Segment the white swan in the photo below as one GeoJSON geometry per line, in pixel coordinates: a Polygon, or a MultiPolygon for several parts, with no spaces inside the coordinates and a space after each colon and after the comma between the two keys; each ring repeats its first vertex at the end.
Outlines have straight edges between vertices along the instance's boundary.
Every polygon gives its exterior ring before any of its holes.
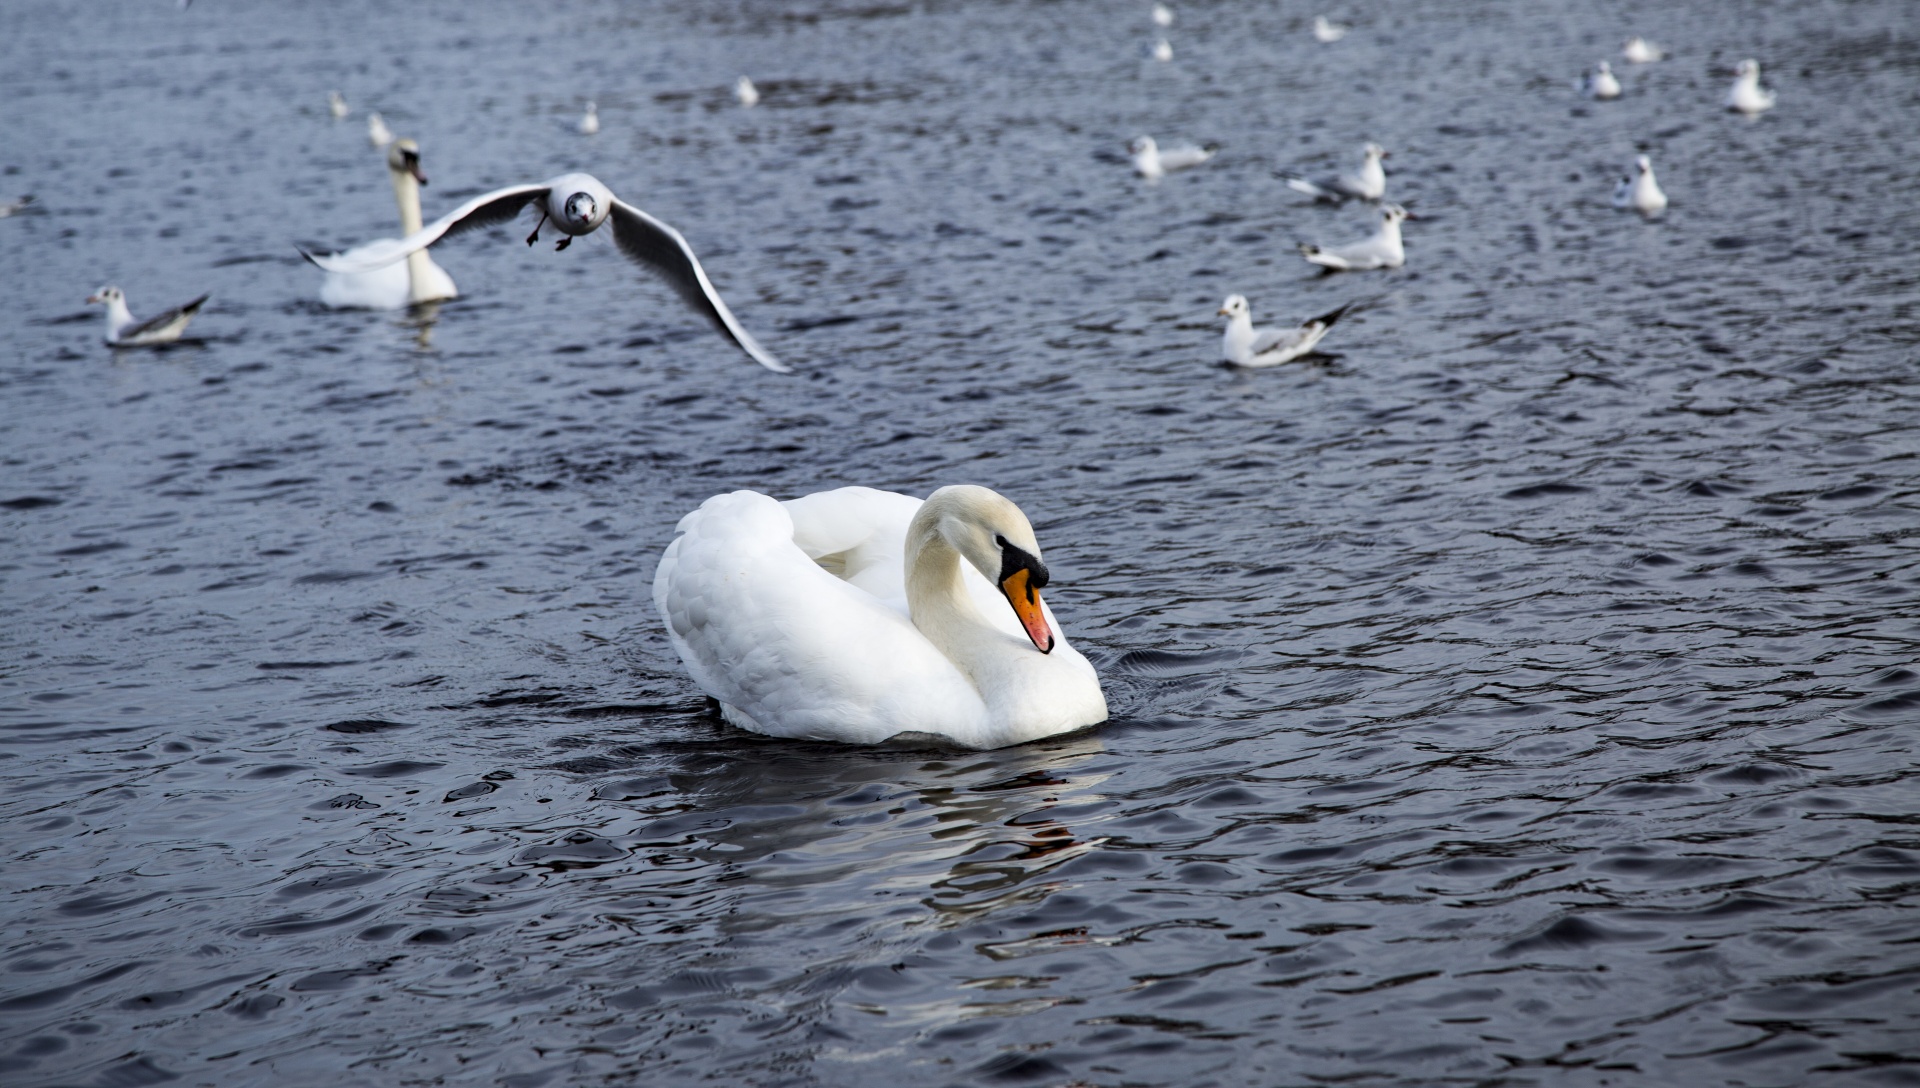
{"type": "Polygon", "coordinates": [[[105,343],[111,346],[151,346],[171,343],[178,340],[193,317],[210,296],[205,294],[183,305],[144,320],[137,320],[131,315],[121,289],[115,286],[104,286],[86,300],[90,304],[99,303],[107,306],[105,343]]]}
{"type": "Polygon", "coordinates": [[[698,686],[719,701],[724,718],[741,728],[782,737],[872,744],[903,733],[931,734],[974,749],[999,747],[1098,724],[1108,713],[1093,665],[1069,645],[1038,591],[1049,579],[1027,517],[1011,501],[983,486],[942,487],[924,501],[871,488],[849,487],[782,502],[749,490],[716,496],[683,518],[655,573],[653,595],[674,647],[698,686]]]}
{"type": "MultiPolygon", "coordinates": [[[[435,263],[424,249],[408,255],[404,263],[393,263],[365,272],[327,272],[320,291],[320,300],[329,307],[386,310],[402,309],[414,304],[459,297],[457,287],[447,272],[435,263]]],[[[418,145],[413,139],[399,139],[388,146],[387,165],[399,210],[402,235],[409,235],[421,230],[422,219],[419,188],[428,181],[421,168],[418,145]]],[[[350,258],[368,251],[369,246],[385,247],[397,243],[396,239],[381,239],[348,251],[340,256],[350,258]]]]}

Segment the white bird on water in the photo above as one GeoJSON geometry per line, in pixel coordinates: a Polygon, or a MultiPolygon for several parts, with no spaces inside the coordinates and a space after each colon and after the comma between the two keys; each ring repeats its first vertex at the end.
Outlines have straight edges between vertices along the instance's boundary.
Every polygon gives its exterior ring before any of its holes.
{"type": "MultiPolygon", "coordinates": [[[[409,254],[403,262],[394,262],[369,271],[354,273],[327,272],[320,291],[320,300],[329,307],[386,310],[402,309],[410,305],[459,297],[453,279],[422,249],[409,254]]],[[[428,183],[421,166],[418,145],[413,139],[398,139],[389,146],[386,161],[400,217],[402,236],[410,235],[422,229],[420,187],[428,183]]],[[[339,255],[352,261],[370,246],[391,246],[398,239],[382,239],[339,255]]]]}
{"type": "Polygon", "coordinates": [[[210,296],[205,294],[183,305],[142,321],[134,318],[128,309],[123,291],[116,286],[104,286],[87,299],[88,304],[103,303],[107,306],[105,342],[110,346],[153,346],[177,341],[193,317],[210,296]]]}
{"type": "Polygon", "coordinates": [[[25,194],[11,201],[0,202],[0,218],[6,218],[11,217],[24,211],[35,202],[36,198],[33,194],[25,194]]]}
{"type": "Polygon", "coordinates": [[[1216,154],[1217,148],[1186,145],[1161,150],[1151,136],[1140,136],[1128,144],[1135,170],[1149,182],[1158,182],[1168,171],[1192,167],[1205,162],[1216,154]]]}
{"type": "Polygon", "coordinates": [[[590,100],[586,105],[585,111],[577,123],[577,131],[583,135],[596,135],[600,130],[600,121],[597,114],[597,104],[590,100]]]}
{"type": "Polygon", "coordinates": [[[756,105],[760,100],[760,94],[753,82],[746,76],[741,74],[735,82],[735,95],[740,105],[744,108],[750,108],[756,105]]]}
{"type": "Polygon", "coordinates": [[[1154,60],[1164,63],[1173,60],[1173,50],[1169,41],[1162,37],[1151,47],[1150,54],[1154,60]]]}
{"type": "Polygon", "coordinates": [[[746,490],[715,496],[681,519],[657,567],[652,595],[674,649],[697,686],[719,702],[722,718],[740,728],[787,738],[875,745],[903,733],[929,734],[971,748],[995,748],[1095,725],[1109,716],[1095,667],[1070,644],[1041,595],[1050,578],[1029,518],[1007,498],[983,486],[960,485],[939,488],[925,500],[861,486],[821,492],[784,502],[746,490]]]}
{"type": "Polygon", "coordinates": [[[1336,321],[1350,310],[1353,304],[1349,303],[1294,328],[1262,327],[1253,326],[1249,303],[1244,296],[1236,294],[1226,298],[1217,313],[1230,319],[1221,341],[1224,361],[1241,367],[1258,368],[1279,365],[1312,352],[1336,321]]]}
{"type": "Polygon", "coordinates": [[[339,91],[335,90],[329,93],[329,111],[333,119],[338,120],[346,118],[350,112],[350,108],[339,91]]]}
{"type": "Polygon", "coordinates": [[[1631,64],[1641,64],[1658,62],[1666,56],[1665,49],[1639,36],[1634,36],[1626,39],[1622,49],[1622,57],[1631,64]]]}
{"type": "Polygon", "coordinates": [[[1155,3],[1151,10],[1151,20],[1157,26],[1164,28],[1172,26],[1175,20],[1173,11],[1164,3],[1155,3]]]}
{"type": "Polygon", "coordinates": [[[1775,103],[1775,93],[1760,86],[1760,66],[1756,59],[1744,59],[1737,66],[1735,80],[1728,93],[1725,102],[1726,108],[1753,116],[1772,108],[1775,103]]]}
{"type": "Polygon", "coordinates": [[[1608,61],[1602,59],[1594,68],[1583,74],[1576,84],[1577,89],[1586,96],[1598,100],[1608,100],[1620,97],[1622,90],[1621,84],[1612,71],[1608,61]]]}
{"type": "Polygon", "coordinates": [[[1350,30],[1348,26],[1331,22],[1323,15],[1317,15],[1313,23],[1312,32],[1317,41],[1323,44],[1330,44],[1338,41],[1345,37],[1350,30]]]}
{"type": "Polygon", "coordinates": [[[541,228],[550,224],[564,235],[555,248],[566,249],[575,237],[587,235],[608,223],[617,248],[630,260],[665,280],[691,308],[708,318],[719,331],[765,368],[784,374],[790,369],[767,351],[740,324],[714,288],[685,238],[675,228],[616,198],[606,186],[593,176],[575,172],[535,184],[507,187],[471,199],[433,223],[403,239],[374,241],[344,254],[302,254],[328,272],[359,273],[390,265],[445,238],[509,222],[530,205],[536,206],[541,218],[525,241],[532,246],[541,228]]]}
{"type": "Polygon", "coordinates": [[[1375,201],[1383,199],[1386,181],[1382,160],[1390,154],[1378,144],[1369,142],[1363,146],[1363,162],[1356,172],[1313,181],[1294,175],[1282,174],[1289,188],[1313,197],[1317,201],[1340,203],[1348,199],[1375,201]]]}
{"type": "Polygon", "coordinates": [[[1668,199],[1657,183],[1649,156],[1640,154],[1634,161],[1632,174],[1622,178],[1616,187],[1612,199],[1613,208],[1625,210],[1631,209],[1650,219],[1662,215],[1668,204],[1668,199]]]}
{"type": "Polygon", "coordinates": [[[367,129],[368,139],[371,145],[376,148],[382,148],[392,143],[395,137],[378,112],[373,112],[368,115],[367,129]]]}
{"type": "Polygon", "coordinates": [[[1359,242],[1337,247],[1323,247],[1310,243],[1301,243],[1299,249],[1307,261],[1332,271],[1367,270],[1401,267],[1405,260],[1400,225],[1402,221],[1412,217],[1406,209],[1396,204],[1386,204],[1381,209],[1382,223],[1373,235],[1359,242]]]}

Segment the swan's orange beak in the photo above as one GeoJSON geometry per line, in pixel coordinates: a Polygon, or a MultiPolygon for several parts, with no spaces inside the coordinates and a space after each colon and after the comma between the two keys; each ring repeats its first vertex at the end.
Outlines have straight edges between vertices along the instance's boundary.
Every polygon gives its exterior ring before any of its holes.
{"type": "Polygon", "coordinates": [[[1050,653],[1054,646],[1054,637],[1041,606],[1038,586],[1033,585],[1032,570],[1020,566],[1003,579],[1000,586],[1032,642],[1043,654],[1050,653]]]}

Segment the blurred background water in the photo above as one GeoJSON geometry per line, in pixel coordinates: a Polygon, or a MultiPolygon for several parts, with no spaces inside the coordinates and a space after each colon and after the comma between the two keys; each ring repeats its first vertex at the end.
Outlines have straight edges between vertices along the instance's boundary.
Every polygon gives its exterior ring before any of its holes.
{"type": "Polygon", "coordinates": [[[0,1079],[8,1084],[949,1085],[1911,1084],[1920,1079],[1920,838],[1913,731],[1920,722],[1920,404],[1915,145],[1920,47],[1907,1],[1670,5],[1414,0],[1327,10],[1354,33],[1321,47],[1303,3],[1180,3],[1163,65],[1145,2],[196,3],[13,1],[0,12],[0,192],[40,198],[1,226],[0,455],[0,827],[0,1079]],[[791,494],[854,483],[921,493],[953,481],[993,485],[1032,513],[1055,576],[1049,600],[1104,675],[1114,720],[1088,733],[990,753],[776,743],[722,726],[677,665],[648,599],[654,563],[680,514],[722,489],[791,494]],[[595,236],[560,254],[503,228],[439,250],[464,297],[417,315],[326,311],[293,242],[339,247],[395,232],[383,162],[364,137],[368,109],[423,145],[428,217],[486,189],[582,168],[687,234],[741,320],[800,374],[755,368],[595,236]],[[1392,149],[1390,195],[1416,202],[1401,272],[1319,277],[1293,243],[1360,238],[1372,213],[1310,206],[1271,174],[1349,167],[1368,138],[1392,149]],[[1217,368],[1220,299],[1238,291],[1269,321],[1372,299],[1325,342],[1338,358],[1253,374],[1217,368]],[[112,282],[146,315],[211,290],[190,347],[113,353],[83,297],[112,282]],[[1127,139],[1218,141],[1215,161],[1147,187],[1126,166],[1127,139]],[[1622,72],[1622,100],[1583,103],[1572,79],[1636,32],[1675,54],[1622,72]],[[1655,224],[1608,208],[1613,181],[1635,152],[1651,154],[1674,206],[1655,224]],[[1718,108],[1732,64],[1756,56],[1781,105],[1753,123],[1718,108]],[[744,72],[765,97],[746,111],[731,96],[744,72]],[[590,99],[604,130],[573,130],[590,99]]]}

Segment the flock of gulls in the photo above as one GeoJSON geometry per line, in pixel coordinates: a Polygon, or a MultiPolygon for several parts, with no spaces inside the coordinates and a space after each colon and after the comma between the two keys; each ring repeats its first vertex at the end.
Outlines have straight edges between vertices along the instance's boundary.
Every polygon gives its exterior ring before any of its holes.
{"type": "MultiPolygon", "coordinates": [[[[673,647],[698,686],[717,701],[724,719],[742,728],[781,737],[863,744],[915,736],[979,749],[1010,745],[1094,725],[1108,717],[1100,680],[1091,663],[1069,644],[1041,594],[1050,577],[1029,518],[1012,501],[984,486],[957,484],[924,499],[855,486],[783,501],[748,490],[715,496],[681,519],[656,571],[652,593],[673,647]]],[[[377,112],[367,114],[367,139],[382,152],[399,213],[399,234],[336,252],[301,252],[323,275],[319,297],[331,308],[397,309],[459,296],[454,282],[429,251],[457,236],[531,217],[530,246],[546,232],[559,250],[604,229],[620,253],[667,284],[726,340],[766,370],[786,374],[790,369],[753,337],[721,298],[684,235],[581,172],[474,196],[431,222],[424,222],[420,194],[428,181],[417,142],[396,136],[377,112]]],[[[1378,226],[1367,238],[1341,245],[1300,244],[1302,258],[1329,273],[1397,269],[1406,263],[1400,225],[1415,216],[1387,198],[1386,148],[1367,141],[1352,172],[1317,178],[1282,174],[1287,189],[1325,206],[1354,201],[1378,206],[1378,226]]],[[[1234,293],[1221,303],[1223,361],[1241,368],[1273,367],[1312,355],[1355,301],[1294,326],[1255,326],[1250,300],[1234,293]]],[[[177,342],[207,296],[142,321],[133,316],[119,287],[107,286],[87,301],[107,306],[107,343],[118,347],[177,342]]],[[[1132,167],[1149,185],[1214,159],[1213,147],[1167,146],[1143,135],[1129,145],[1132,167]]],[[[1653,219],[1668,205],[1644,153],[1616,188],[1612,204],[1653,219]]],[[[1760,86],[1757,62],[1742,61],[1724,105],[1751,117],[1774,106],[1774,95],[1760,86]]],[[[1620,97],[1621,82],[1604,60],[1581,76],[1579,92],[1597,101],[1620,97]]],[[[1147,55],[1169,62],[1174,11],[1156,2],[1149,15],[1159,33],[1147,55]]],[[[1638,37],[1626,40],[1621,56],[1629,64],[1657,63],[1666,51],[1638,37]]],[[[1321,16],[1312,23],[1313,38],[1330,47],[1353,32],[1321,16]]],[[[589,101],[573,127],[588,138],[602,130],[597,106],[589,101]]],[[[733,88],[740,107],[754,108],[761,92],[743,75],[733,88]]],[[[327,108],[335,122],[352,115],[346,100],[334,91],[327,108]]],[[[0,207],[0,218],[25,209],[31,196],[0,207]]]]}
{"type": "MultiPolygon", "coordinates": [[[[1331,246],[1302,241],[1298,249],[1305,260],[1329,272],[1395,269],[1406,263],[1400,223],[1419,218],[1402,205],[1386,202],[1387,176],[1383,162],[1390,153],[1377,143],[1366,142],[1361,149],[1361,162],[1355,171],[1312,180],[1296,174],[1279,174],[1289,188],[1320,203],[1340,205],[1350,200],[1380,205],[1380,222],[1372,235],[1354,242],[1331,246]]],[[[1253,327],[1249,300],[1238,294],[1228,297],[1217,312],[1229,320],[1222,342],[1223,362],[1250,369],[1278,365],[1310,354],[1337,318],[1359,307],[1355,302],[1291,328],[1253,327]]],[[[1153,137],[1142,135],[1128,144],[1133,168],[1149,184],[1159,183],[1170,171],[1200,166],[1218,153],[1215,146],[1177,145],[1163,149],[1153,137]]],[[[1640,153],[1616,185],[1611,206],[1653,219],[1664,214],[1669,200],[1658,184],[1650,156],[1640,153]]],[[[1739,63],[1724,101],[1725,108],[1754,118],[1775,105],[1775,94],[1761,86],[1759,62],[1750,58],[1739,63]]],[[[1584,96],[1600,102],[1619,98],[1624,90],[1608,59],[1601,60],[1577,79],[1575,89],[1584,96]]],[[[1631,65],[1653,64],[1666,58],[1668,51],[1640,36],[1626,38],[1620,56],[1631,65]]],[[[1330,22],[1324,15],[1315,17],[1311,31],[1318,42],[1329,46],[1344,39],[1352,28],[1330,22]]],[[[1173,24],[1173,12],[1163,4],[1154,4],[1151,20],[1163,30],[1173,24]]],[[[1154,56],[1171,59],[1170,45],[1161,37],[1154,48],[1154,56]]]]}

